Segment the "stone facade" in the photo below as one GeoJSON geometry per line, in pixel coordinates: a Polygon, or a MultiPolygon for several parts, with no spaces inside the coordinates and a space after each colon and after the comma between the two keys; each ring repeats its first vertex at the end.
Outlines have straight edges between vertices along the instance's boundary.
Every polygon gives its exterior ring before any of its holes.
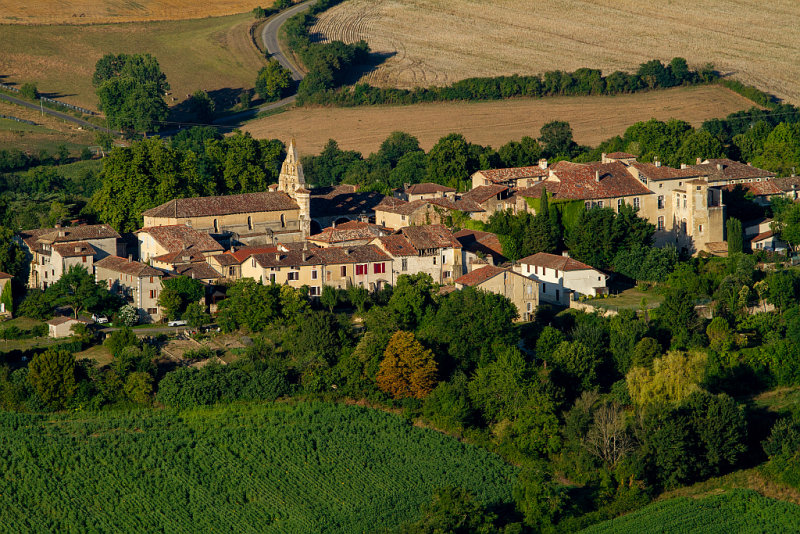
{"type": "Polygon", "coordinates": [[[130,304],[137,308],[139,312],[140,320],[144,322],[154,322],[162,320],[162,312],[157,303],[162,287],[163,272],[142,263],[114,256],[110,256],[98,261],[95,265],[95,278],[97,282],[105,281],[109,290],[119,294],[130,304]]]}
{"type": "Polygon", "coordinates": [[[527,321],[533,320],[539,303],[539,286],[538,282],[507,269],[493,266],[484,266],[460,277],[455,280],[455,285],[458,290],[468,286],[504,296],[510,300],[516,307],[518,311],[518,320],[527,321]]]}

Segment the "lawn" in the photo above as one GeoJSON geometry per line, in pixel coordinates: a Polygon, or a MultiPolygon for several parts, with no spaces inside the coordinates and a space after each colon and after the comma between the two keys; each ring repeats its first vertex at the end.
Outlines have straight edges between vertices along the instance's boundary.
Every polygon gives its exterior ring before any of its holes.
{"type": "Polygon", "coordinates": [[[642,299],[646,299],[646,305],[647,309],[657,308],[662,302],[664,297],[652,290],[644,291],[637,287],[633,287],[612,295],[606,298],[600,298],[588,299],[583,302],[593,306],[611,310],[628,309],[640,310],[642,306],[642,299]]]}
{"type": "Polygon", "coordinates": [[[251,13],[193,20],[141,23],[45,26],[27,25],[0,25],[0,70],[3,83],[36,82],[39,90],[60,100],[97,110],[97,99],[91,82],[96,62],[106,53],[151,53],[157,58],[171,86],[171,95],[167,99],[169,105],[174,106],[185,100],[187,95],[199,89],[206,90],[217,99],[234,98],[242,88],[253,88],[257,72],[265,60],[250,40],[248,30],[253,18],[251,13]]]}
{"type": "Polygon", "coordinates": [[[5,530],[16,532],[112,532],[370,532],[415,518],[436,488],[449,485],[470,489],[484,504],[509,500],[517,470],[493,454],[432,430],[417,428],[401,417],[366,408],[323,403],[279,404],[251,403],[179,411],[163,410],[48,415],[0,414],[0,470],[4,478],[0,501],[0,522],[5,530]]]}

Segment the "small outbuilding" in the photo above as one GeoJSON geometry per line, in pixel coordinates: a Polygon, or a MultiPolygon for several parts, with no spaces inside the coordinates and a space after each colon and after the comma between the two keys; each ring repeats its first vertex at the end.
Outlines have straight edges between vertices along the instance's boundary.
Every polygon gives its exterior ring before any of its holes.
{"type": "Polygon", "coordinates": [[[73,335],[72,326],[76,324],[87,324],[87,321],[85,321],[64,316],[59,316],[47,321],[49,331],[48,336],[55,338],[61,338],[73,335]]]}

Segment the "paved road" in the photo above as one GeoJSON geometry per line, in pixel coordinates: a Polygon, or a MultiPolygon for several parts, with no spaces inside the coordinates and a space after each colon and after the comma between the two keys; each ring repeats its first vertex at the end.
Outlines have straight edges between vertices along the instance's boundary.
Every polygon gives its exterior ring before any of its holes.
{"type": "Polygon", "coordinates": [[[78,118],[67,114],[56,111],[46,107],[42,107],[39,105],[26,100],[20,99],[1,93],[0,94],[0,99],[8,101],[13,103],[19,105],[37,110],[64,120],[78,124],[84,127],[118,135],[119,133],[78,118]]]}
{"type": "Polygon", "coordinates": [[[302,80],[304,73],[293,63],[289,59],[284,53],[280,46],[279,37],[279,29],[289,18],[311,7],[316,0],[307,0],[288,9],[280,13],[268,21],[264,26],[262,30],[262,40],[268,53],[273,57],[278,60],[283,67],[291,71],[294,80],[298,81],[302,80]]]}

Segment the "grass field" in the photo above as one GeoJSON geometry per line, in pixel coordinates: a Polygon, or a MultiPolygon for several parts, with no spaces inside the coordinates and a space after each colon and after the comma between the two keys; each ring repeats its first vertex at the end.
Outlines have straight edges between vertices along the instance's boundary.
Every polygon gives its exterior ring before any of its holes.
{"type": "Polygon", "coordinates": [[[7,148],[15,148],[37,154],[41,150],[46,150],[52,154],[60,144],[64,144],[76,154],[83,147],[94,144],[94,133],[80,129],[75,125],[47,115],[41,116],[39,112],[31,109],[0,101],[0,114],[11,116],[36,122],[35,126],[0,118],[0,149],[7,148]]]}
{"type": "Polygon", "coordinates": [[[597,307],[615,310],[624,309],[630,309],[637,310],[641,309],[642,298],[646,299],[646,305],[648,309],[657,308],[665,297],[655,291],[643,291],[634,287],[604,298],[587,299],[584,303],[597,307]]]}
{"type": "Polygon", "coordinates": [[[697,499],[682,497],[655,503],[624,516],[595,525],[580,532],[587,534],[619,534],[626,533],[649,534],[731,534],[760,534],[770,532],[797,532],[800,528],[800,509],[797,505],[766,498],[753,491],[741,490],[733,490],[722,494],[712,495],[697,499]]]}
{"type": "Polygon", "coordinates": [[[296,405],[229,405],[178,412],[152,411],[37,416],[0,413],[0,471],[3,475],[3,488],[0,494],[0,524],[8,532],[330,532],[373,532],[415,517],[421,504],[429,501],[434,489],[448,484],[467,488],[486,503],[509,499],[516,469],[487,452],[431,430],[416,428],[397,416],[370,409],[318,403],[296,405]]]}
{"type": "Polygon", "coordinates": [[[496,0],[490,3],[473,0],[348,0],[323,14],[314,30],[324,37],[352,41],[366,38],[373,51],[391,55],[383,66],[365,77],[373,85],[405,87],[443,85],[468,77],[539,73],[550,70],[573,70],[583,67],[600,68],[607,72],[636,69],[640,63],[654,58],[666,60],[679,55],[696,67],[712,62],[720,72],[733,74],[736,78],[796,103],[800,103],[800,29],[797,0],[727,0],[648,2],[637,0],[556,0],[532,3],[526,0],[496,0]]]}
{"type": "MultiPolygon", "coordinates": [[[[221,16],[251,11],[258,3],[251,0],[216,0],[212,2],[202,2],[185,0],[61,0],[57,2],[48,0],[27,3],[16,0],[0,0],[0,23],[29,24],[90,24],[104,22],[120,22],[188,19],[221,16]]],[[[264,2],[264,8],[271,2],[264,2]]]]}
{"type": "Polygon", "coordinates": [[[0,25],[0,82],[12,83],[36,82],[40,92],[53,93],[58,99],[92,109],[97,109],[97,99],[91,81],[97,60],[107,53],[152,53],[158,60],[172,88],[167,104],[174,106],[198,89],[204,89],[217,99],[236,98],[241,88],[253,88],[257,71],[265,62],[249,39],[248,28],[254,19],[250,13],[230,16],[182,21],[158,22],[143,24],[102,24],[87,26],[60,25],[52,26],[0,25]]]}
{"type": "Polygon", "coordinates": [[[443,136],[452,132],[462,133],[469,141],[498,148],[510,140],[517,140],[526,135],[538,137],[541,126],[550,120],[567,120],[572,126],[577,143],[593,145],[622,132],[631,124],[654,117],[660,119],[679,118],[698,126],[706,119],[724,116],[732,112],[751,107],[752,102],[720,86],[702,86],[650,92],[631,95],[578,97],[552,97],[541,99],[512,99],[503,101],[438,103],[403,106],[375,106],[352,108],[300,108],[250,122],[243,128],[259,138],[298,138],[298,150],[306,155],[318,153],[330,137],[337,140],[341,148],[360,151],[366,154],[376,151],[381,143],[392,131],[401,130],[417,136],[422,147],[428,150],[443,136]]]}

